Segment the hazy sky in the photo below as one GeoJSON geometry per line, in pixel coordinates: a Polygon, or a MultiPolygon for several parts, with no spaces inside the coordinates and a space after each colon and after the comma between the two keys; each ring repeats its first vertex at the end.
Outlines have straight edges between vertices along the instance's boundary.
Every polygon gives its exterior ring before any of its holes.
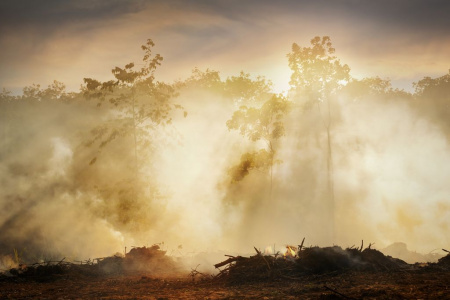
{"type": "Polygon", "coordinates": [[[187,77],[194,67],[216,69],[225,77],[243,70],[254,75],[263,75],[272,80],[278,90],[286,89],[290,74],[286,56],[294,42],[307,47],[310,39],[317,35],[330,35],[337,52],[337,56],[351,67],[353,77],[376,76],[392,79],[395,86],[409,88],[413,82],[425,76],[440,76],[448,72],[450,65],[450,1],[446,0],[327,0],[283,0],[279,1],[265,0],[166,0],[140,1],[94,0],[61,1],[57,0],[1,0],[0,5],[0,87],[19,92],[24,86],[36,83],[46,86],[56,79],[65,83],[70,90],[78,90],[83,78],[90,77],[105,80],[111,78],[110,70],[116,66],[121,66],[132,61],[137,62],[142,58],[140,47],[150,37],[156,44],[155,51],[164,57],[164,62],[158,73],[162,81],[187,77]]]}

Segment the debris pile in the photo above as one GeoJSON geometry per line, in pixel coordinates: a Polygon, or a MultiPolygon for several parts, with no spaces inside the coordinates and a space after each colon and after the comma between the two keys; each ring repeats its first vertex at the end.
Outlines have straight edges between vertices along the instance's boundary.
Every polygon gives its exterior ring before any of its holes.
{"type": "MultiPolygon", "coordinates": [[[[196,277],[200,276],[202,280],[215,280],[235,284],[247,282],[271,280],[275,279],[304,280],[305,276],[341,273],[349,271],[376,272],[392,272],[410,270],[420,270],[420,272],[427,272],[435,270],[442,270],[446,272],[450,269],[450,253],[435,263],[411,265],[399,259],[388,256],[377,250],[371,249],[371,245],[364,249],[362,243],[360,247],[343,249],[339,246],[325,247],[303,247],[304,239],[299,247],[287,246],[285,253],[265,254],[255,248],[256,254],[250,257],[226,255],[227,259],[213,266],[220,271],[217,275],[211,275],[200,272],[195,267],[189,275],[195,281],[196,277]]],[[[74,263],[64,261],[66,260],[45,262],[28,265],[23,264],[16,268],[11,269],[5,274],[0,274],[0,280],[11,278],[28,279],[39,281],[47,281],[63,276],[105,276],[112,275],[147,274],[161,277],[179,274],[185,270],[162,250],[157,244],[150,247],[134,247],[124,255],[117,255],[74,263]]]]}
{"type": "Polygon", "coordinates": [[[17,268],[10,269],[8,273],[9,277],[38,280],[41,281],[50,280],[62,275],[81,276],[98,276],[142,273],[160,276],[173,274],[181,269],[172,258],[166,255],[166,251],[161,250],[157,244],[150,247],[134,247],[125,255],[117,255],[72,263],[63,261],[66,259],[56,262],[52,261],[32,264],[28,265],[22,264],[17,268]]]}
{"type": "Polygon", "coordinates": [[[408,268],[408,264],[402,260],[386,256],[379,251],[369,247],[364,250],[362,246],[358,249],[352,248],[343,249],[337,246],[320,248],[321,247],[312,247],[304,248],[301,244],[294,256],[289,252],[283,255],[279,253],[272,255],[265,255],[255,248],[256,255],[249,257],[231,256],[226,260],[214,266],[221,271],[215,278],[225,280],[231,283],[237,283],[245,281],[253,281],[282,278],[291,279],[296,279],[306,275],[348,271],[348,270],[376,272],[383,271],[395,271],[408,268]]]}
{"type": "Polygon", "coordinates": [[[288,276],[295,273],[295,265],[288,260],[277,256],[269,256],[263,255],[257,249],[257,255],[249,257],[236,256],[236,257],[231,256],[226,260],[214,266],[218,269],[225,266],[215,277],[215,279],[224,279],[230,282],[235,283],[254,281],[263,280],[268,278],[288,276]]]}
{"type": "Polygon", "coordinates": [[[66,273],[70,269],[71,265],[70,263],[64,262],[64,259],[58,262],[53,262],[51,261],[43,263],[37,263],[30,265],[26,265],[22,264],[17,268],[13,268],[8,271],[13,276],[24,278],[38,278],[44,280],[47,278],[60,275],[66,273]]]}
{"type": "Polygon", "coordinates": [[[447,270],[450,270],[450,252],[448,250],[442,249],[444,251],[448,253],[447,255],[439,259],[437,264],[441,267],[447,270]]]}
{"type": "Polygon", "coordinates": [[[180,266],[176,264],[174,260],[170,257],[166,255],[166,251],[161,250],[158,245],[154,245],[150,247],[139,247],[133,248],[127,254],[123,260],[123,268],[125,272],[134,272],[138,271],[143,272],[159,275],[167,275],[176,273],[180,270],[180,266]]]}

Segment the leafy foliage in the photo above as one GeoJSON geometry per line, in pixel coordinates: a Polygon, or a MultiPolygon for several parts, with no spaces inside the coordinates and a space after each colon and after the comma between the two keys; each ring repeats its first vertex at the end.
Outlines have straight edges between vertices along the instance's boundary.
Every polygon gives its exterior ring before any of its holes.
{"type": "Polygon", "coordinates": [[[434,99],[438,99],[444,97],[449,101],[450,97],[448,93],[450,89],[450,69],[449,73],[437,78],[425,77],[421,80],[414,84],[415,92],[418,97],[425,97],[434,99]]]}
{"type": "Polygon", "coordinates": [[[207,69],[204,72],[197,68],[193,68],[191,76],[184,81],[180,81],[176,83],[177,88],[180,89],[190,87],[190,88],[206,90],[214,91],[222,93],[224,89],[224,84],[221,79],[218,71],[207,69]]]}
{"type": "Polygon", "coordinates": [[[111,70],[115,79],[103,82],[90,78],[85,78],[82,92],[86,99],[97,102],[97,106],[105,112],[103,119],[99,120],[91,130],[91,137],[84,144],[95,149],[95,156],[88,161],[90,166],[99,165],[97,169],[101,170],[106,162],[117,158],[106,150],[110,145],[112,152],[121,152],[121,166],[126,167],[120,174],[121,180],[110,182],[104,181],[97,190],[104,198],[115,199],[115,204],[106,208],[107,215],[114,216],[115,222],[136,228],[154,220],[150,215],[151,210],[142,210],[151,203],[163,198],[159,193],[157,186],[156,179],[144,175],[144,170],[151,170],[153,161],[153,155],[159,143],[154,143],[155,139],[162,140],[164,133],[162,128],[172,123],[172,111],[184,108],[172,101],[178,94],[177,88],[173,85],[155,80],[155,71],[163,59],[159,54],[153,55],[152,50],[154,43],[149,39],[146,44],[141,47],[144,52],[141,68],[131,62],[122,67],[116,67],[111,70]],[[98,158],[105,157],[104,163],[98,158]]]}
{"type": "Polygon", "coordinates": [[[410,94],[402,90],[396,89],[393,88],[390,79],[383,79],[379,77],[371,77],[369,78],[364,78],[360,80],[352,78],[346,86],[342,89],[346,97],[353,101],[362,100],[370,98],[375,98],[381,100],[391,100],[401,98],[410,98],[410,94]]]}
{"type": "Polygon", "coordinates": [[[267,149],[261,149],[258,151],[246,153],[242,155],[240,163],[236,166],[230,168],[229,173],[234,182],[242,180],[252,169],[261,170],[272,170],[275,155],[274,142],[285,134],[283,118],[291,109],[291,104],[283,95],[274,95],[259,108],[242,106],[236,111],[235,111],[231,119],[226,122],[227,126],[230,130],[238,130],[241,135],[245,136],[249,139],[254,142],[261,140],[265,141],[267,145],[267,149]]]}
{"type": "Polygon", "coordinates": [[[112,120],[108,120],[92,130],[93,137],[86,145],[91,145],[98,142],[100,149],[119,137],[133,136],[137,156],[137,147],[142,146],[146,147],[150,145],[151,133],[157,126],[172,124],[171,113],[173,109],[183,109],[180,105],[174,104],[170,101],[177,96],[176,89],[171,85],[161,82],[155,82],[154,72],[163,59],[159,54],[152,55],[153,41],[149,39],[146,44],[141,47],[144,52],[142,68],[135,70],[135,63],[129,63],[122,68],[116,67],[111,71],[116,80],[101,82],[91,78],[84,78],[85,84],[83,88],[85,97],[89,99],[97,99],[99,106],[106,101],[113,105],[116,111],[112,120]]]}
{"type": "Polygon", "coordinates": [[[259,151],[255,151],[246,153],[242,155],[239,164],[230,168],[228,172],[233,182],[237,182],[242,180],[249,174],[251,170],[255,170],[266,171],[270,169],[273,161],[273,157],[274,153],[270,152],[265,149],[260,149],[259,151]]]}
{"type": "Polygon", "coordinates": [[[74,95],[66,92],[66,86],[61,82],[54,80],[52,84],[48,85],[47,89],[42,89],[39,84],[33,84],[30,86],[24,87],[22,96],[20,98],[21,100],[38,102],[45,101],[68,101],[73,98],[74,95]]]}
{"type": "Polygon", "coordinates": [[[237,103],[245,105],[256,105],[262,103],[266,101],[271,97],[272,83],[261,76],[256,77],[256,80],[252,80],[249,73],[241,71],[239,76],[232,76],[228,78],[225,83],[225,93],[232,99],[237,103]]]}
{"type": "Polygon", "coordinates": [[[255,141],[262,139],[269,143],[272,141],[277,139],[284,135],[285,131],[284,125],[282,119],[290,109],[290,103],[283,95],[273,95],[270,99],[263,104],[260,108],[241,106],[239,110],[235,111],[231,119],[227,121],[227,128],[235,130],[239,130],[240,134],[249,138],[250,140],[255,141]]]}
{"type": "Polygon", "coordinates": [[[330,37],[325,36],[321,38],[317,36],[311,40],[311,47],[300,47],[295,42],[292,46],[292,52],[287,55],[290,69],[291,67],[292,73],[290,83],[293,90],[302,95],[309,95],[311,101],[319,101],[323,102],[328,95],[334,92],[341,87],[344,83],[350,79],[350,69],[346,64],[342,65],[340,61],[334,54],[335,50],[332,46],[330,37]]]}
{"type": "Polygon", "coordinates": [[[446,74],[436,78],[426,77],[416,83],[414,83],[415,91],[414,97],[417,108],[422,114],[425,113],[429,118],[433,122],[441,127],[450,139],[450,71],[446,74]]]}

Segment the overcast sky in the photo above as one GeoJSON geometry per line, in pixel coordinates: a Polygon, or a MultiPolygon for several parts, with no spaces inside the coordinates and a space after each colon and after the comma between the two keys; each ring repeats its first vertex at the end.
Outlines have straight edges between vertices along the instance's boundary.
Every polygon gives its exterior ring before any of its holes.
{"type": "Polygon", "coordinates": [[[103,80],[111,79],[111,68],[142,59],[140,47],[150,37],[156,44],[154,51],[164,57],[163,65],[158,72],[160,80],[172,80],[187,77],[194,67],[214,69],[220,71],[223,77],[235,74],[242,70],[253,75],[263,75],[272,80],[278,90],[287,89],[290,74],[286,56],[294,42],[302,46],[308,46],[311,38],[326,35],[330,36],[339,58],[350,66],[354,77],[378,76],[391,79],[395,86],[410,89],[411,83],[425,76],[437,77],[446,74],[450,68],[450,0],[317,0],[313,1],[299,0],[177,0],[132,1],[106,0],[78,0],[70,1],[48,0],[0,0],[0,86],[16,92],[33,83],[38,83],[45,87],[55,79],[64,82],[70,90],[77,91],[85,76],[103,80]]]}

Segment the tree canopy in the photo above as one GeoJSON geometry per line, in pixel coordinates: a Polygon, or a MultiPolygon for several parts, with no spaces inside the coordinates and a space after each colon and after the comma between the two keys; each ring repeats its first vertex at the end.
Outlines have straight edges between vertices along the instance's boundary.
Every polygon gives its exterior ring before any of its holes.
{"type": "Polygon", "coordinates": [[[345,84],[350,78],[350,68],[345,64],[341,64],[340,60],[334,55],[335,51],[332,45],[330,37],[326,36],[322,37],[315,36],[310,42],[312,46],[306,47],[301,47],[295,43],[292,46],[292,51],[287,55],[288,59],[288,64],[292,72],[290,81],[291,91],[297,94],[298,97],[308,97],[310,101],[325,101],[325,97],[334,92],[345,84]]]}

